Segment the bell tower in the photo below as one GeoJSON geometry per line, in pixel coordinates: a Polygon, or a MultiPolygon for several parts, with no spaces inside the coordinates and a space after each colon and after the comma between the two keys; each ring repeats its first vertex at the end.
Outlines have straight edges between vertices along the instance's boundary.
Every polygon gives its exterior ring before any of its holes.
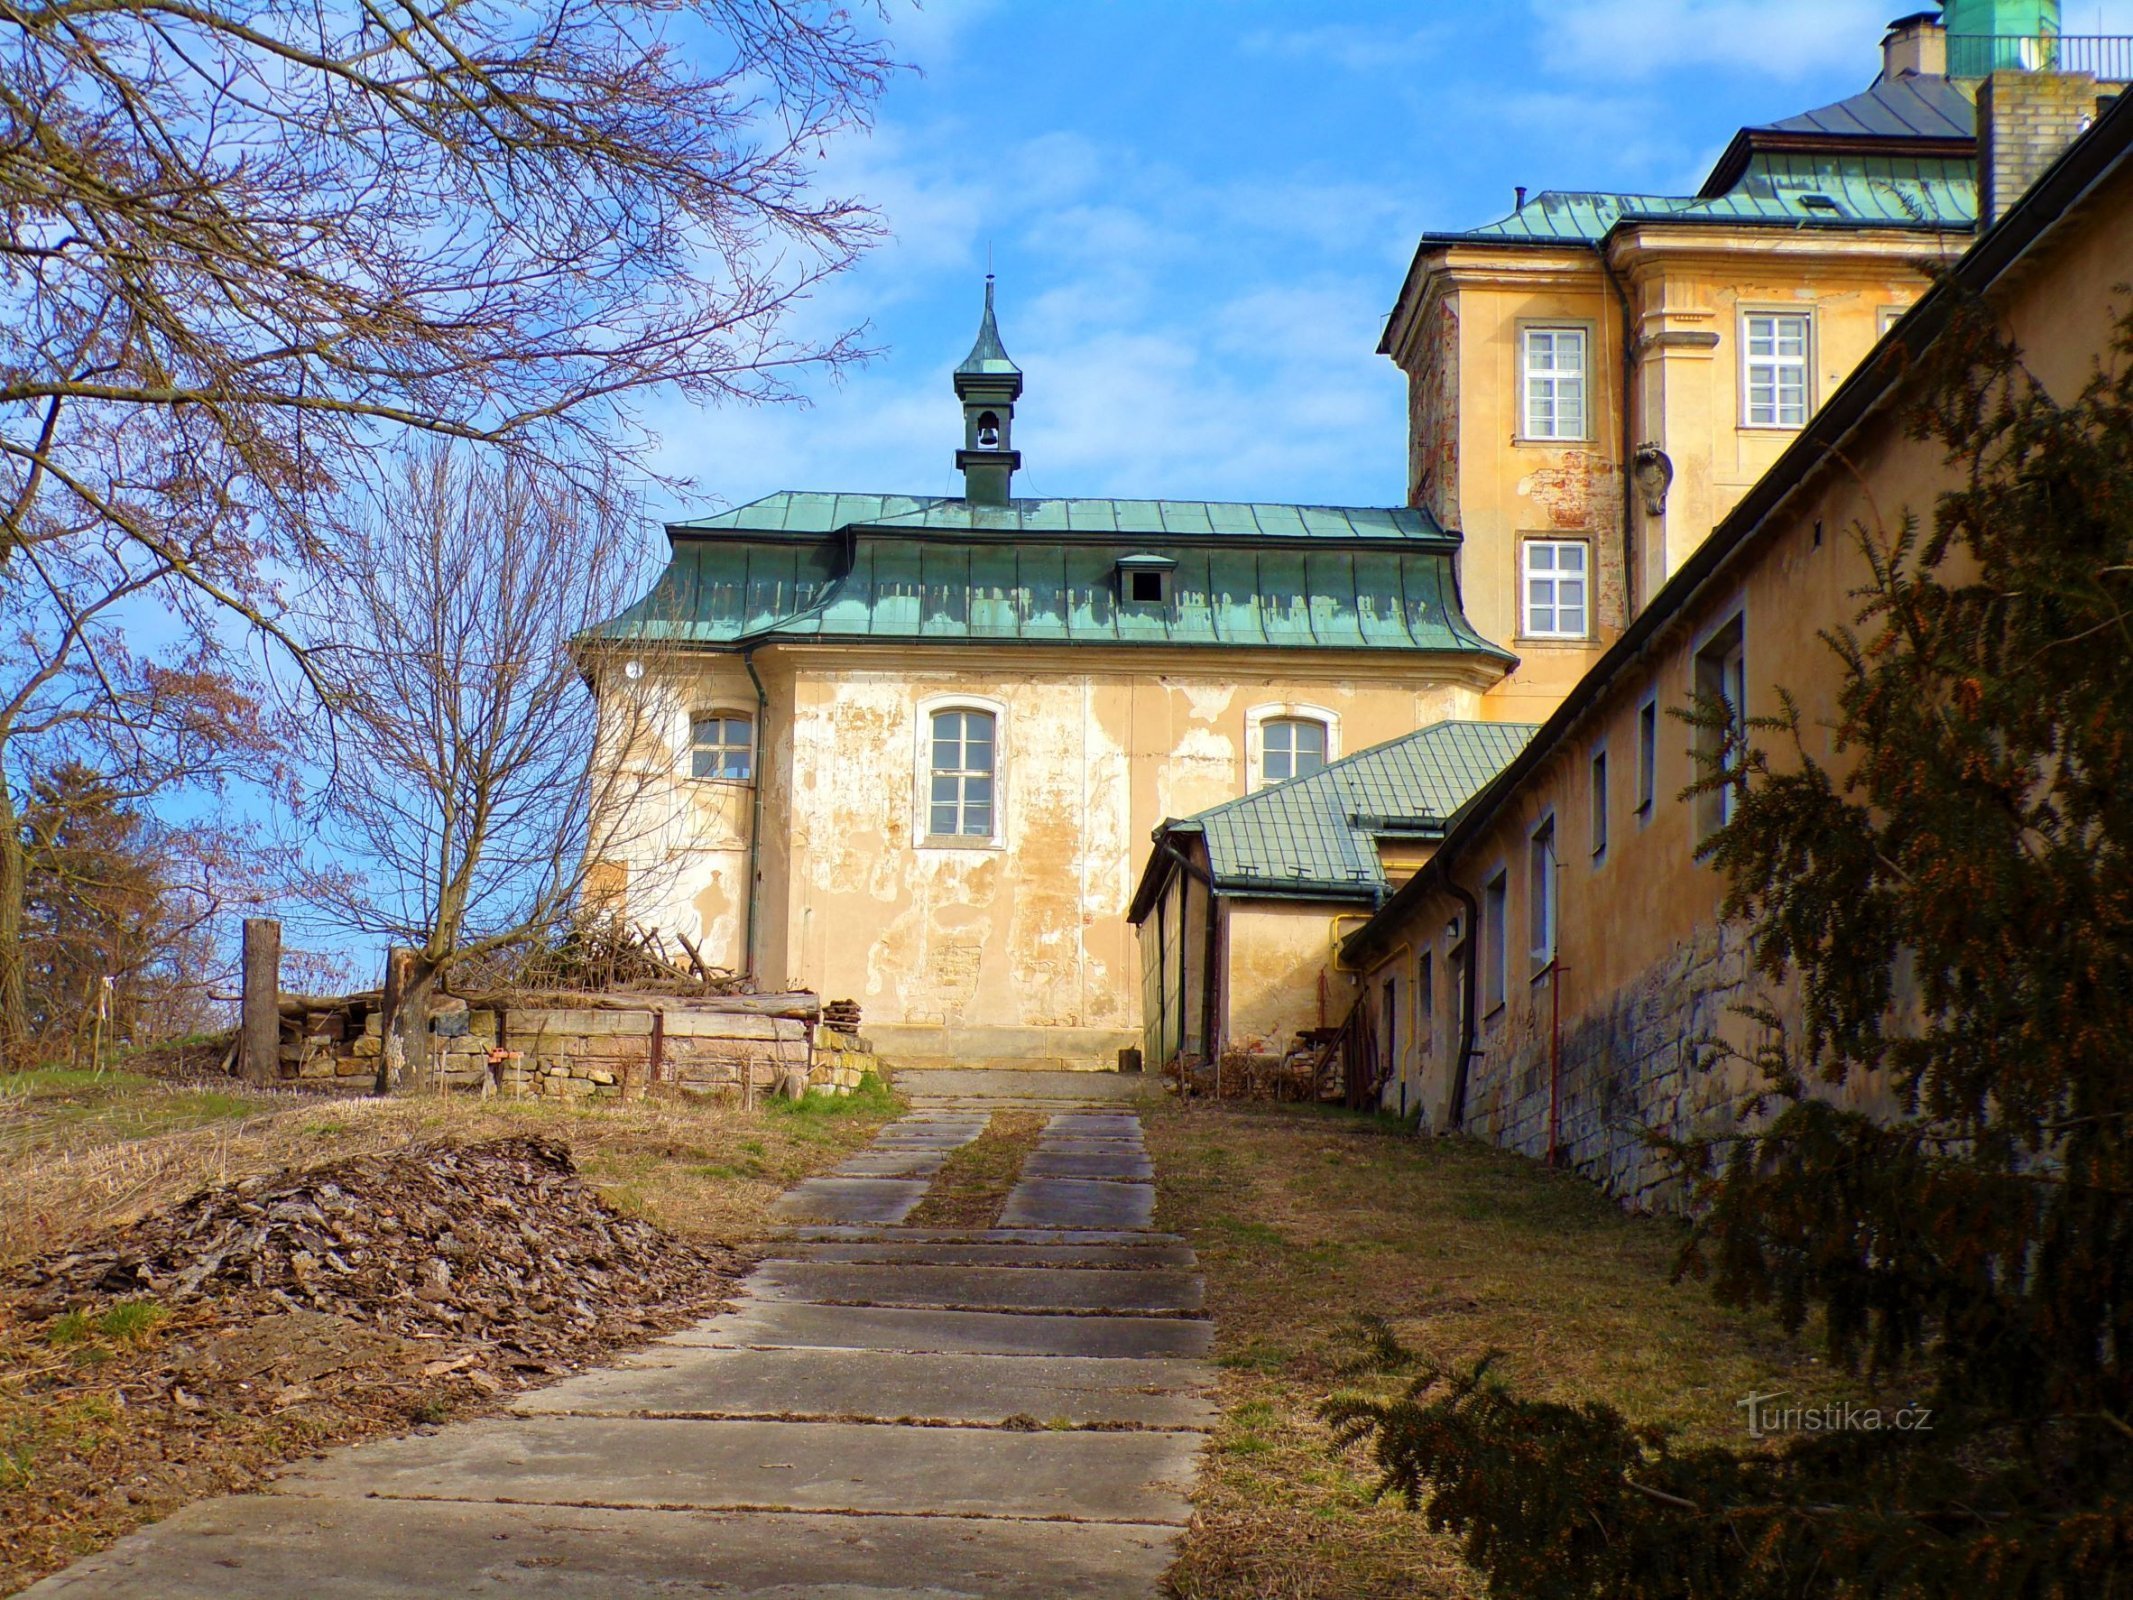
{"type": "Polygon", "coordinates": [[[965,499],[970,505],[1008,506],[1013,473],[1020,465],[1019,452],[1012,447],[1013,406],[1022,389],[1022,373],[1004,351],[995,320],[993,275],[987,274],[982,321],[972,351],[954,371],[953,384],[964,411],[965,437],[955,461],[965,480],[965,499]]]}

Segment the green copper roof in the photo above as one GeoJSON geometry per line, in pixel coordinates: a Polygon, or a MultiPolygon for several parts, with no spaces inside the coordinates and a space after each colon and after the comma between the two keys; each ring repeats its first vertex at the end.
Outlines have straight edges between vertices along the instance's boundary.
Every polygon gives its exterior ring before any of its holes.
{"type": "Polygon", "coordinates": [[[1019,376],[1020,371],[1004,350],[995,319],[993,278],[989,273],[986,280],[984,306],[980,328],[971,352],[955,370],[957,376],[1019,376]]]}
{"type": "Polygon", "coordinates": [[[611,638],[660,639],[716,649],[770,641],[993,642],[1424,651],[1513,659],[1475,632],[1461,611],[1452,564],[1460,541],[1419,510],[1099,500],[1016,501],[998,509],[894,496],[778,495],[729,513],[669,528],[674,553],[653,592],[593,633],[611,638]],[[1121,597],[1117,566],[1123,558],[1152,556],[1174,561],[1166,600],[1137,602],[1121,597]]]}
{"type": "Polygon", "coordinates": [[[1217,887],[1231,893],[1297,894],[1375,902],[1388,885],[1373,842],[1379,836],[1439,837],[1448,818],[1504,768],[1537,730],[1526,724],[1446,721],[1336,761],[1314,774],[1272,786],[1179,821],[1167,821],[1158,832],[1202,834],[1217,887]]]}
{"type": "Polygon", "coordinates": [[[1462,233],[1428,235],[1427,242],[1595,243],[1624,223],[1733,224],[1767,223],[1845,228],[1869,227],[1959,231],[1975,226],[1977,201],[1973,162],[1962,158],[1905,158],[1807,152],[1760,152],[1726,193],[1705,198],[1581,192],[1543,192],[1506,218],[1462,233]]]}
{"type": "Polygon", "coordinates": [[[1166,536],[1226,540],[1237,538],[1428,541],[1454,550],[1460,541],[1417,507],[1367,508],[1260,503],[1116,499],[1017,499],[1001,507],[974,505],[959,497],[922,497],[785,491],[729,511],[669,525],[670,536],[730,532],[818,535],[861,526],[922,532],[1112,536],[1146,534],[1152,542],[1166,536]]]}

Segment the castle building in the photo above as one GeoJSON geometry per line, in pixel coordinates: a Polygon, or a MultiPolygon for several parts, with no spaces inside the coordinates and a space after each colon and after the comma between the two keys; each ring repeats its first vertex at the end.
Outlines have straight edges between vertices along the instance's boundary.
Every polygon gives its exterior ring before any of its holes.
{"type": "Polygon", "coordinates": [[[1891,23],[1876,80],[1858,95],[1773,122],[1739,129],[1695,195],[1520,190],[1510,214],[1477,227],[1424,234],[1388,318],[1380,348],[1408,376],[1410,501],[1464,533],[1461,587],[1476,629],[1521,658],[1493,695],[1491,715],[1522,722],[1543,719],[1792,441],[1926,285],[1931,264],[1950,265],[1969,245],[1980,217],[2026,187],[2095,105],[2067,87],[2074,72],[2105,80],[2132,71],[2121,41],[2061,37],[2056,0],[1962,0],[1891,23]],[[2032,129],[2029,142],[2005,139],[1981,172],[1978,107],[1998,93],[2002,126],[2032,129]]]}
{"type": "MultiPolygon", "coordinates": [[[[976,343],[952,378],[961,413],[962,497],[790,492],[668,527],[671,560],[650,594],[587,640],[587,669],[612,719],[654,730],[623,755],[647,774],[630,802],[642,825],[611,826],[601,891],[636,923],[686,936],[710,963],[751,974],[762,988],[807,988],[862,1004],[868,1034],[893,1061],[1108,1066],[1141,1041],[1142,959],[1126,916],[1146,844],[1156,825],[1439,722],[1472,718],[1514,659],[1468,624],[1454,578],[1461,537],[1425,509],[1015,497],[1015,408],[1024,380],[1000,339],[990,280],[976,343]]],[[[1196,1053],[1210,1044],[1196,1028],[1182,1042],[1196,1053]]]]}

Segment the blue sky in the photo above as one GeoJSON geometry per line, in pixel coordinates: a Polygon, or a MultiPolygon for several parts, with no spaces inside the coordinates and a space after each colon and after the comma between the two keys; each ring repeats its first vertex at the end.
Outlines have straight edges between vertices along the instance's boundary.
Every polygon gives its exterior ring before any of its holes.
{"type": "MultiPolygon", "coordinates": [[[[1896,0],[1411,0],[1407,5],[1133,0],[889,0],[892,38],[914,70],[891,85],[873,131],[829,150],[823,180],[875,204],[893,237],[807,307],[801,326],[868,324],[879,358],[842,378],[807,381],[808,405],[739,410],[652,409],[663,469],[695,485],[659,510],[712,510],[782,488],[955,494],[959,418],[947,379],[974,331],[989,246],[998,276],[1003,340],[1027,375],[1017,419],[1018,493],[1397,503],[1404,495],[1403,397],[1397,373],[1373,348],[1420,231],[1482,223],[1511,209],[1513,186],[1692,192],[1734,131],[1856,93],[1874,80],[1885,21],[1912,8],[1896,0]]],[[[2065,32],[2133,32],[2133,0],[2066,0],[2065,32]]]]}

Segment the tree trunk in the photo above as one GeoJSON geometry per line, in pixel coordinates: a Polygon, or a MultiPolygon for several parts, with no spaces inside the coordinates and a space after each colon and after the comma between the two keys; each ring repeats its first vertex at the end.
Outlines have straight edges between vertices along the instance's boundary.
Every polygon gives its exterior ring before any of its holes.
{"type": "Polygon", "coordinates": [[[23,955],[27,855],[18,818],[4,773],[0,773],[0,1058],[13,1065],[23,1064],[28,1054],[29,1032],[26,969],[23,955]]]}
{"type": "Polygon", "coordinates": [[[443,966],[417,950],[397,949],[389,955],[381,1022],[382,1049],[375,1093],[382,1094],[427,1087],[432,1064],[428,1006],[443,966]]]}
{"type": "Polygon", "coordinates": [[[242,930],[242,992],[240,1030],[240,1067],[243,1078],[255,1085],[271,1084],[278,1078],[280,1066],[280,924],[269,918],[246,918],[242,930]]]}

